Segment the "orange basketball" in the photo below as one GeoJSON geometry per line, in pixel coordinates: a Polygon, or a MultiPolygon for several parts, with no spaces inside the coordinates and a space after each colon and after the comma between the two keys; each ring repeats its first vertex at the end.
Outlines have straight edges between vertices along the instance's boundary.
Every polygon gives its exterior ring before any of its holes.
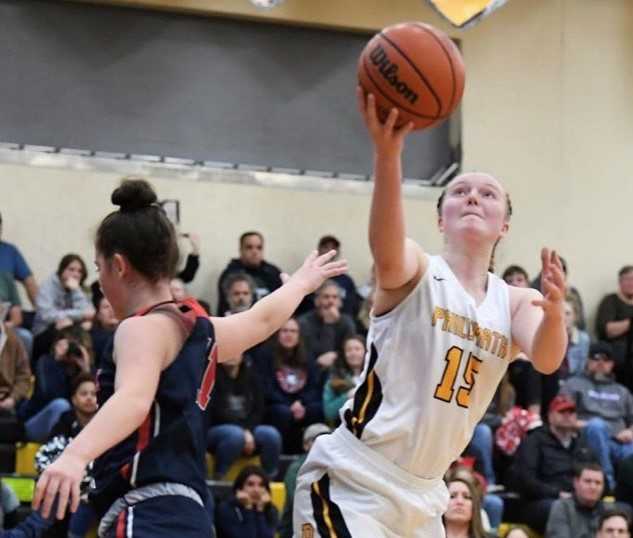
{"type": "Polygon", "coordinates": [[[409,22],[387,27],[372,38],[365,47],[359,59],[358,68],[359,83],[366,93],[373,93],[379,117],[383,122],[393,107],[399,108],[398,127],[411,120],[416,129],[424,129],[439,124],[451,114],[460,102],[464,90],[465,72],[463,60],[458,48],[446,34],[427,24],[416,22],[409,22]]]}

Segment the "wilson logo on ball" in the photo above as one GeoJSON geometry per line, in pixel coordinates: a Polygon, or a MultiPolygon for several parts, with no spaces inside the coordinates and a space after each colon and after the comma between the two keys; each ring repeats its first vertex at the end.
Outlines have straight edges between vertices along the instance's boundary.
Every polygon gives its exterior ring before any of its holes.
{"type": "Polygon", "coordinates": [[[414,91],[404,82],[398,79],[398,65],[391,61],[387,53],[381,45],[377,45],[370,53],[370,59],[373,65],[377,67],[383,78],[403,97],[412,104],[415,104],[418,99],[418,94],[414,91]]]}

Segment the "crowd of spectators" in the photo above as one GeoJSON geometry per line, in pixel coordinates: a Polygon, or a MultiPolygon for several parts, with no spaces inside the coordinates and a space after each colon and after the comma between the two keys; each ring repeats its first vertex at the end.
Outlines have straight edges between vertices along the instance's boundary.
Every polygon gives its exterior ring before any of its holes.
{"type": "MultiPolygon", "coordinates": [[[[444,518],[448,538],[496,536],[498,527],[514,504],[513,521],[519,520],[547,537],[628,536],[633,487],[633,266],[624,266],[619,274],[619,289],[601,300],[592,341],[580,292],[570,284],[565,307],[569,345],[560,370],[547,376],[535,371],[526,355],[515,358],[462,458],[446,477],[451,502],[444,518]]],[[[339,413],[361,381],[366,352],[365,339],[372,299],[372,285],[358,287],[347,273],[326,282],[301,304],[294,316],[266,342],[219,366],[209,410],[211,424],[206,445],[214,461],[213,479],[222,481],[238,458],[258,456],[262,467],[247,466],[234,481],[232,495],[211,510],[219,537],[291,536],[292,502],[296,474],[315,438],[340,424],[339,413]],[[284,512],[278,515],[271,502],[270,480],[284,479],[287,491],[284,512]],[[280,464],[283,455],[294,455],[294,462],[285,470],[280,464]]],[[[103,359],[118,322],[96,282],[88,287],[85,261],[74,252],[63,255],[55,271],[38,284],[18,247],[0,240],[0,442],[31,441],[46,443],[61,435],[71,439],[96,410],[94,376],[103,359]],[[17,284],[22,285],[32,307],[24,309],[17,284]]],[[[265,259],[263,234],[248,230],[238,240],[238,257],[229,261],[217,282],[218,302],[214,314],[226,316],[241,312],[282,285],[282,270],[265,259]]],[[[172,295],[177,302],[190,296],[186,285],[194,279],[200,264],[199,239],[195,234],[185,234],[191,245],[184,268],[171,282],[172,295]]],[[[512,286],[539,286],[520,266],[507,267],[502,278],[512,286]]],[[[320,252],[342,248],[339,239],[327,234],[316,245],[320,252]]],[[[69,522],[74,536],[82,536],[91,512],[86,509],[84,518],[69,522]]],[[[510,538],[528,536],[520,526],[506,532],[510,538]]],[[[35,517],[28,524],[47,526],[35,517]]],[[[210,304],[200,301],[208,312],[210,304]]]]}

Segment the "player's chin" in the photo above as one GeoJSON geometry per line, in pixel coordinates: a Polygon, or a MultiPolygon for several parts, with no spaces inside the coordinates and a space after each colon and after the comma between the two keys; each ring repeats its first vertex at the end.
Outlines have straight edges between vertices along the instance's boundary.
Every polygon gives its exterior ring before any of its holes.
{"type": "Polygon", "coordinates": [[[473,242],[480,242],[484,243],[489,242],[494,242],[499,235],[492,228],[492,226],[483,219],[475,217],[477,218],[460,219],[460,220],[454,230],[455,235],[464,241],[473,242]]]}

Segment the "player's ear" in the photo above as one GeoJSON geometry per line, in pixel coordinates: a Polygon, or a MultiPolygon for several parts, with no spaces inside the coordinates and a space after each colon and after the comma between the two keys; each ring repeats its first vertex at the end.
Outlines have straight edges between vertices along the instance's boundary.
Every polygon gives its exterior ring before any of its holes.
{"type": "Polygon", "coordinates": [[[111,259],[111,263],[112,271],[120,278],[127,276],[130,272],[131,266],[129,262],[126,257],[118,253],[114,253],[111,259]]]}

